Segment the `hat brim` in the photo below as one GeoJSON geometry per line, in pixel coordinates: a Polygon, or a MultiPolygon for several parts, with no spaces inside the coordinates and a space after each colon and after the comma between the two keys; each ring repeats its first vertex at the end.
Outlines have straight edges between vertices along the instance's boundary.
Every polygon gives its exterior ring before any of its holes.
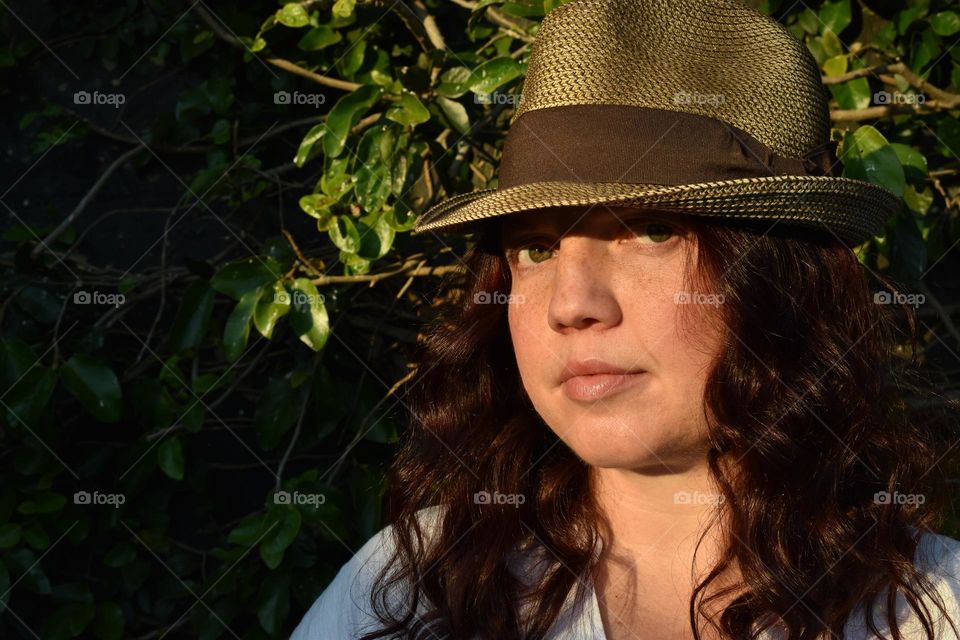
{"type": "Polygon", "coordinates": [[[553,207],[595,205],[644,206],[661,210],[720,218],[747,220],[778,220],[810,228],[829,229],[854,247],[883,231],[885,221],[903,205],[901,199],[884,187],[856,179],[826,176],[771,176],[760,178],[747,178],[674,186],[643,184],[572,182],[537,182],[501,189],[485,189],[455,196],[436,204],[419,217],[412,231],[414,235],[432,230],[466,233],[473,230],[473,223],[503,215],[553,207]]]}

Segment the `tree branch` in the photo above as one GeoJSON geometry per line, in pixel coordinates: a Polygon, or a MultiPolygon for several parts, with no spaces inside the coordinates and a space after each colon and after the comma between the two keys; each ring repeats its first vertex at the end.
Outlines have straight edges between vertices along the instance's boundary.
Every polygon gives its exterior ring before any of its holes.
{"type": "Polygon", "coordinates": [[[285,59],[261,56],[251,50],[240,40],[223,28],[201,3],[193,5],[196,12],[218,38],[236,47],[249,51],[254,55],[277,67],[309,79],[319,84],[346,91],[353,91],[359,88],[360,84],[318,74],[285,59]]]}

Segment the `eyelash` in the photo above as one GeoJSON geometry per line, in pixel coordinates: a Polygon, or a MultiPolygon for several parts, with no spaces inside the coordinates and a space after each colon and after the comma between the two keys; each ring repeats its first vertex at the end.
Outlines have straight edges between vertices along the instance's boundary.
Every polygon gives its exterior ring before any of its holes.
{"type": "MultiPolygon", "coordinates": [[[[538,246],[547,248],[551,251],[555,249],[555,243],[546,244],[545,242],[539,242],[540,238],[536,236],[522,237],[515,241],[515,246],[509,248],[505,251],[505,255],[510,263],[517,263],[519,259],[519,254],[524,250],[529,248],[538,246]]],[[[675,225],[657,220],[653,219],[637,219],[626,222],[629,227],[637,226],[656,225],[665,227],[670,230],[671,237],[662,242],[658,242],[650,243],[650,246],[668,245],[679,233],[679,229],[675,225]]],[[[530,265],[522,265],[527,268],[534,267],[542,263],[534,263],[530,265]]],[[[638,238],[642,234],[636,234],[638,238]]]]}

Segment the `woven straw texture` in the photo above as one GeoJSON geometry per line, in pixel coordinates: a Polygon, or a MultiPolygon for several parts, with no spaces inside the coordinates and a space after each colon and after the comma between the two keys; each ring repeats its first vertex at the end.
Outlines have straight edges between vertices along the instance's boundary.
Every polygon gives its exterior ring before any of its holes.
{"type": "MultiPolygon", "coordinates": [[[[534,43],[519,105],[511,120],[511,127],[523,126],[522,115],[539,109],[578,104],[620,104],[706,115],[742,129],[778,154],[798,158],[829,139],[828,95],[821,82],[819,69],[804,44],[771,18],[734,0],[575,0],[550,12],[544,19],[534,43]]],[[[414,233],[441,228],[453,231],[471,231],[468,223],[500,215],[549,207],[599,204],[652,205],[661,210],[737,218],[776,219],[828,229],[855,245],[882,231],[884,221],[901,206],[895,194],[879,186],[853,179],[815,176],[772,176],[673,186],[628,184],[613,182],[545,182],[519,185],[504,189],[488,189],[448,198],[419,217],[414,233]]]]}

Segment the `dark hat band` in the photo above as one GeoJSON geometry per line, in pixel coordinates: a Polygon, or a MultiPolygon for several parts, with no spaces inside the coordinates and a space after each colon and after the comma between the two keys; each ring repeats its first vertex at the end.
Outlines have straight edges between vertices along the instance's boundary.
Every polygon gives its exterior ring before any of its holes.
{"type": "Polygon", "coordinates": [[[716,118],[688,112],[615,104],[578,104],[536,109],[525,112],[510,126],[501,160],[498,189],[542,181],[605,182],[676,185],[779,175],[808,176],[836,176],[834,144],[827,140],[800,159],[779,155],[745,131],[716,118]]]}

